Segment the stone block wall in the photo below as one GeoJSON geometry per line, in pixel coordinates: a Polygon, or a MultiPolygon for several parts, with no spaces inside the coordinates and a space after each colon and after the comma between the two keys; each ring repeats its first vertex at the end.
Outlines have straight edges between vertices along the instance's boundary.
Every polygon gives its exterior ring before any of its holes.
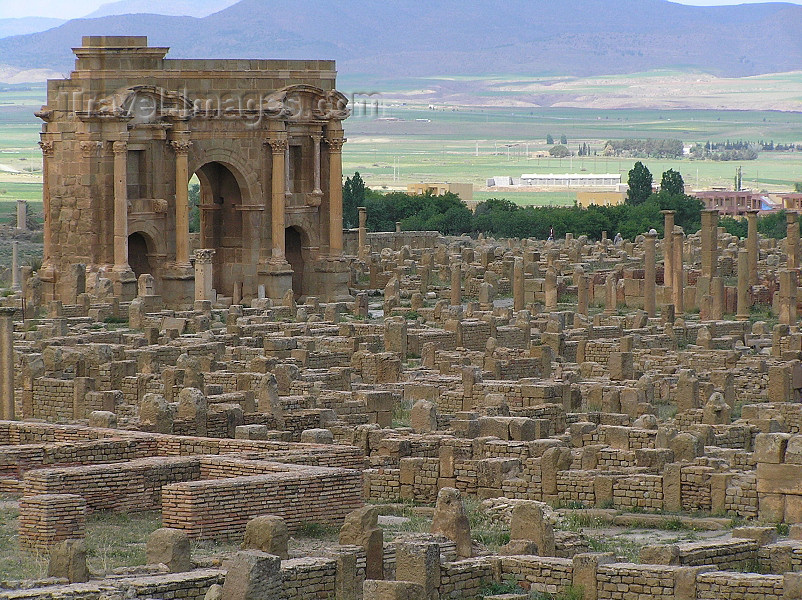
{"type": "Polygon", "coordinates": [[[66,539],[80,539],[85,537],[87,505],[86,501],[80,496],[73,494],[55,494],[28,495],[19,500],[19,541],[25,548],[47,552],[57,543],[66,539]]]}

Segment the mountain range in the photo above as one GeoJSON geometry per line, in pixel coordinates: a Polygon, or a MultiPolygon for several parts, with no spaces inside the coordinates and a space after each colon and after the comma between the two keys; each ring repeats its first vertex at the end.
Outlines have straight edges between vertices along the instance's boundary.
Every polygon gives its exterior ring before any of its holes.
{"type": "MultiPolygon", "coordinates": [[[[150,44],[168,46],[172,58],[317,58],[338,60],[338,71],[371,75],[377,78],[491,74],[549,75],[553,74],[582,76],[639,72],[655,69],[697,70],[721,76],[735,77],[798,70],[802,64],[802,6],[774,3],[711,7],[686,6],[663,0],[474,0],[468,3],[463,0],[349,0],[340,3],[327,0],[296,0],[292,3],[269,0],[243,0],[204,17],[146,14],[118,14],[71,20],[45,31],[0,38],[0,68],[45,69],[67,73],[74,63],[71,47],[80,45],[82,35],[148,35],[150,44]]],[[[126,10],[128,1],[134,13],[145,5],[141,0],[124,0],[114,11],[126,10]]],[[[223,0],[208,0],[209,4],[228,4],[223,0]]]]}

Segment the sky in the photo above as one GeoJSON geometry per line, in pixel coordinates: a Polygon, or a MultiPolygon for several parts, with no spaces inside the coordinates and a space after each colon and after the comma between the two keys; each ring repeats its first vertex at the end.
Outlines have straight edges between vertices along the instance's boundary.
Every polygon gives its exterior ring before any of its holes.
{"type": "MultiPolygon", "coordinates": [[[[18,0],[0,0],[0,18],[33,16],[62,18],[63,19],[77,18],[87,15],[110,0],[26,0],[22,3],[18,0]]],[[[683,4],[702,6],[712,6],[748,3],[763,3],[765,0],[673,0],[683,4]]],[[[153,5],[157,13],[157,8],[162,2],[158,0],[154,0],[153,5]]],[[[796,4],[802,4],[802,0],[784,0],[796,4]]]]}

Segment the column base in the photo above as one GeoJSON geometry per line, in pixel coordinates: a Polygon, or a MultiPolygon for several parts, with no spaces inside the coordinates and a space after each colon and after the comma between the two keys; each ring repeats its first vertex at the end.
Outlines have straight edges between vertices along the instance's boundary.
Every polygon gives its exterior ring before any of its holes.
{"type": "Polygon", "coordinates": [[[167,307],[185,310],[193,308],[195,288],[195,277],[194,268],[189,265],[182,265],[174,264],[166,267],[162,272],[157,280],[158,291],[167,307]]]}
{"type": "Polygon", "coordinates": [[[114,294],[119,300],[124,302],[133,300],[137,295],[137,280],[133,271],[129,269],[127,270],[112,270],[112,272],[108,273],[108,277],[113,283],[114,294]]]}
{"type": "Polygon", "coordinates": [[[344,258],[324,258],[315,262],[309,280],[313,292],[308,295],[315,295],[325,302],[353,302],[354,298],[350,294],[348,285],[349,277],[349,268],[344,258]]]}
{"type": "Polygon", "coordinates": [[[285,261],[272,261],[260,266],[258,273],[258,280],[260,285],[264,285],[265,291],[265,297],[275,300],[282,300],[288,289],[292,289],[292,279],[293,271],[290,265],[285,261]]]}

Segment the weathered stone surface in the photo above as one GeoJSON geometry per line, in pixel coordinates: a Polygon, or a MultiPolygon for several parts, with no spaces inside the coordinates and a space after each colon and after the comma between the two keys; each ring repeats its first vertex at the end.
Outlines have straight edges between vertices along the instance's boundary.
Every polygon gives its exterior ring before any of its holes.
{"type": "Polygon", "coordinates": [[[192,569],[190,542],[186,533],[180,530],[169,528],[160,528],[153,532],[148,538],[146,546],[146,559],[149,564],[156,564],[161,563],[166,565],[172,573],[184,572],[192,569]]]}
{"type": "Polygon", "coordinates": [[[277,556],[283,560],[289,559],[288,548],[289,533],[284,519],[277,516],[261,516],[248,521],[242,546],[243,550],[257,550],[277,556]]]}
{"type": "Polygon", "coordinates": [[[461,493],[456,488],[441,488],[438,494],[432,522],[431,533],[440,534],[455,542],[457,546],[457,555],[461,558],[468,558],[472,555],[470,526],[465,508],[462,499],[461,493]]]}

